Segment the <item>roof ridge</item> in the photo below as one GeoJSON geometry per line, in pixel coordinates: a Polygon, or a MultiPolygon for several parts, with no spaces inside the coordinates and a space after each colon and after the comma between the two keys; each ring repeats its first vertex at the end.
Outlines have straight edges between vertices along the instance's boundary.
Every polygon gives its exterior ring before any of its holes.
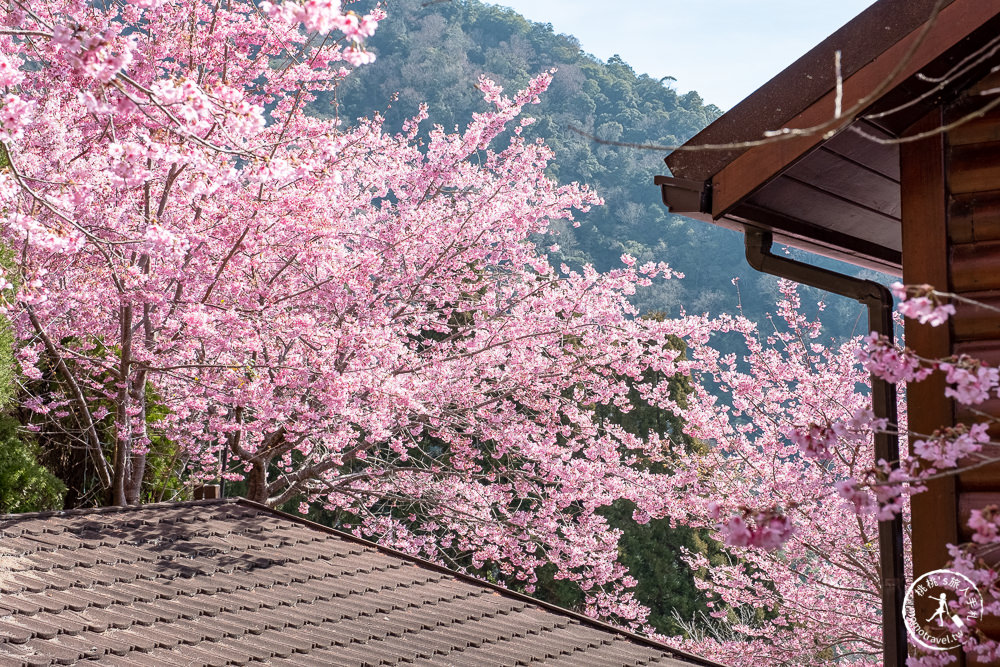
{"type": "Polygon", "coordinates": [[[76,508],[35,512],[0,514],[0,522],[11,521],[45,519],[96,514],[100,515],[152,509],[177,508],[191,506],[207,506],[215,504],[239,504],[241,498],[232,497],[200,500],[180,501],[165,501],[140,505],[120,506],[107,506],[76,508]]]}
{"type": "MultiPolygon", "coordinates": [[[[656,650],[692,664],[708,667],[724,667],[717,663],[672,647],[636,632],[630,631],[510,589],[498,584],[480,579],[466,573],[456,571],[422,558],[359,537],[350,533],[314,522],[300,516],[293,515],[244,498],[230,497],[188,501],[170,501],[130,506],[114,506],[0,515],[0,530],[20,522],[76,517],[101,516],[172,509],[236,505],[292,523],[335,537],[363,548],[396,558],[424,570],[429,570],[476,587],[485,593],[492,591],[512,600],[516,600],[537,609],[547,611],[569,621],[579,623],[656,650]]],[[[375,568],[381,571],[396,569],[401,565],[389,564],[375,568]]],[[[496,614],[505,614],[504,610],[497,610],[496,614]]],[[[467,593],[477,597],[481,594],[467,593]]]]}

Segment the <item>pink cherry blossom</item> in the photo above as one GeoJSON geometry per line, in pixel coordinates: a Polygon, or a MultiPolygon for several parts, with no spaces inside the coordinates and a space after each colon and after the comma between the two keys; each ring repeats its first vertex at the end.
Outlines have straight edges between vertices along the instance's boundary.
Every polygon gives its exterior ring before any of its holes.
{"type": "Polygon", "coordinates": [[[720,525],[720,530],[726,544],[732,546],[743,547],[750,546],[753,541],[754,534],[746,524],[742,517],[736,516],[728,519],[720,525]]]}
{"type": "Polygon", "coordinates": [[[878,665],[882,661],[879,648],[843,640],[845,628],[859,636],[879,635],[878,590],[866,583],[877,579],[877,555],[871,548],[880,498],[887,513],[908,502],[906,480],[897,477],[884,489],[872,474],[874,431],[901,427],[873,418],[866,388],[870,374],[858,362],[859,338],[842,345],[815,346],[817,326],[799,311],[794,285],[781,283],[783,296],[769,336],[744,319],[723,317],[712,322],[713,333],[739,336],[744,345],[742,355],[721,355],[694,335],[687,351],[693,367],[695,394],[683,412],[690,434],[713,445],[686,456],[676,475],[673,501],[681,506],[670,510],[680,521],[716,529],[729,563],[690,554],[686,559],[700,584],[711,594],[720,619],[739,609],[767,609],[776,619],[753,627],[739,623],[739,633],[729,640],[708,638],[679,645],[731,665],[779,664],[786,662],[820,665],[829,662],[815,647],[819,643],[858,653],[857,664],[878,665]]]}
{"type": "Polygon", "coordinates": [[[836,445],[842,431],[839,425],[825,425],[810,424],[804,427],[795,426],[789,429],[786,435],[805,455],[820,459],[830,459],[833,455],[832,450],[836,445]]]}
{"type": "Polygon", "coordinates": [[[898,349],[892,344],[875,333],[871,333],[864,340],[864,345],[857,352],[857,357],[869,372],[891,383],[921,381],[931,374],[932,368],[924,366],[919,358],[906,349],[898,349]]]}
{"type": "Polygon", "coordinates": [[[980,451],[983,445],[989,441],[989,437],[987,433],[988,423],[979,423],[968,427],[963,425],[953,428],[944,429],[936,433],[934,437],[917,440],[913,442],[913,454],[929,462],[937,469],[956,468],[962,460],[980,451]]]}
{"type": "Polygon", "coordinates": [[[0,54],[0,86],[5,87],[18,85],[23,80],[24,76],[16,62],[12,62],[10,58],[0,54]]]}
{"type": "Polygon", "coordinates": [[[756,528],[751,543],[755,547],[770,551],[778,548],[784,544],[792,535],[794,529],[789,517],[777,514],[763,513],[755,516],[756,528]]]}
{"type": "Polygon", "coordinates": [[[917,319],[921,323],[927,323],[933,326],[938,326],[947,321],[948,317],[956,313],[954,305],[941,303],[935,291],[929,285],[907,288],[898,282],[891,285],[894,295],[900,300],[898,311],[906,317],[917,319]]]}
{"type": "MultiPolygon", "coordinates": [[[[385,14],[354,15],[335,0],[273,3],[145,0],[123,3],[40,0],[19,5],[0,37],[0,76],[11,86],[0,106],[0,136],[11,162],[0,177],[0,232],[14,259],[3,275],[3,309],[15,332],[27,431],[69,433],[87,453],[88,475],[113,504],[139,503],[153,442],[176,448],[177,474],[190,483],[244,480],[251,498],[275,505],[301,498],[300,512],[319,506],[338,513],[345,529],[438,562],[461,559],[531,591],[543,567],[580,586],[583,611],[644,630],[647,611],[630,592],[635,583],[619,560],[619,536],[599,510],[621,500],[632,502],[637,522],[662,518],[719,534],[725,558],[710,563],[703,553],[684,555],[720,618],[750,608],[758,621],[738,625],[739,641],[672,639],[734,665],[827,664],[832,652],[876,665],[879,618],[878,561],[872,542],[877,520],[901,515],[926,478],[982,458],[987,424],[919,436],[900,462],[872,462],[874,432],[907,428],[873,418],[867,386],[870,372],[891,382],[919,382],[939,367],[948,375],[950,396],[975,404],[996,391],[997,372],[970,359],[925,360],[879,336],[824,345],[820,323],[804,316],[795,286],[783,281],[773,329],[765,333],[743,317],[642,319],[629,299],[639,286],[680,276],[661,262],[641,265],[628,253],[613,272],[553,266],[535,242],[601,200],[585,185],[558,185],[545,175],[552,151],[520,135],[524,106],[538,102],[553,76],[544,72],[510,95],[483,77],[484,110],[457,132],[425,124],[425,109],[393,134],[378,116],[343,125],[307,115],[308,104],[374,57],[363,44],[385,14]],[[600,406],[628,410],[635,396],[682,419],[696,446],[679,458],[674,437],[630,433],[600,417],[600,406]],[[691,391],[683,397],[656,377],[686,377],[691,391]],[[741,353],[719,353],[720,336],[739,340],[741,353]]],[[[955,310],[932,287],[895,287],[904,314],[937,325],[955,310]]],[[[954,545],[952,566],[995,593],[998,577],[966,546],[954,545]]],[[[985,509],[971,518],[976,548],[997,544],[993,515],[985,509]]],[[[996,644],[976,640],[966,650],[995,656],[996,644]]]]}
{"type": "Polygon", "coordinates": [[[1000,516],[998,516],[997,507],[992,505],[982,510],[972,509],[968,523],[969,527],[973,529],[974,533],[972,537],[972,541],[979,544],[993,544],[998,542],[1000,537],[1000,516]]]}
{"type": "Polygon", "coordinates": [[[1000,370],[992,368],[980,362],[964,357],[954,362],[942,362],[937,366],[946,373],[946,381],[951,385],[945,389],[945,395],[967,405],[979,404],[988,399],[991,393],[1000,383],[1000,370]]]}

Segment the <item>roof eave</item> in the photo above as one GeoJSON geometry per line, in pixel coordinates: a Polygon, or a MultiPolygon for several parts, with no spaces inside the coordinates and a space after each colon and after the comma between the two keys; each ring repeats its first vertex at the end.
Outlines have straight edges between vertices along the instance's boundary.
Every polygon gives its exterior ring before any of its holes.
{"type": "MultiPolygon", "coordinates": [[[[706,180],[752,147],[743,143],[757,141],[768,132],[786,127],[802,112],[835,91],[837,82],[834,62],[836,53],[841,52],[841,78],[847,80],[891,47],[914,34],[925,23],[935,7],[937,0],[880,0],[839,29],[685,143],[682,150],[671,153],[665,160],[674,176],[697,180],[706,180]],[[689,150],[701,146],[714,146],[718,148],[695,151],[689,150]]],[[[958,0],[944,0],[942,7],[946,8],[958,0]]],[[[989,0],[974,0],[985,5],[995,4],[989,0]]],[[[824,112],[828,117],[833,107],[831,103],[824,112]]]]}

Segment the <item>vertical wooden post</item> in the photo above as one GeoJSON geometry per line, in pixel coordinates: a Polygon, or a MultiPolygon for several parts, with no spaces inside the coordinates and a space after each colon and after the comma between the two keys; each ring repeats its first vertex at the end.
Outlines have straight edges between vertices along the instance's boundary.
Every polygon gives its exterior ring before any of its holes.
{"type": "MultiPolygon", "coordinates": [[[[930,284],[939,289],[948,290],[947,199],[944,158],[944,135],[936,134],[926,139],[901,145],[901,179],[903,282],[907,284],[930,284]]],[[[913,554],[915,577],[943,566],[949,559],[944,545],[958,541],[956,481],[952,476],[927,482],[928,490],[912,498],[913,554]]],[[[907,387],[909,424],[910,432],[926,434],[954,422],[951,402],[944,398],[944,378],[939,372],[924,381],[907,387]]],[[[909,318],[905,325],[906,344],[925,358],[941,358],[952,354],[949,327],[922,325],[909,318]]],[[[941,127],[941,111],[934,111],[908,130],[908,134],[941,127]]]]}
{"type": "MultiPolygon", "coordinates": [[[[900,145],[901,177],[903,283],[908,284],[930,284],[941,290],[949,290],[947,218],[947,187],[945,171],[945,137],[939,133],[922,140],[900,145]]],[[[926,482],[927,490],[912,497],[911,508],[913,567],[914,578],[943,567],[949,559],[945,545],[958,543],[957,479],[950,476],[926,482]]],[[[954,423],[952,403],[944,397],[945,383],[942,373],[934,373],[930,378],[907,387],[908,426],[911,433],[927,434],[954,423]]],[[[905,325],[905,343],[924,358],[941,358],[952,354],[950,326],[933,327],[908,318],[905,325]]],[[[937,109],[905,132],[911,134],[942,127],[941,110],[937,109]]]]}

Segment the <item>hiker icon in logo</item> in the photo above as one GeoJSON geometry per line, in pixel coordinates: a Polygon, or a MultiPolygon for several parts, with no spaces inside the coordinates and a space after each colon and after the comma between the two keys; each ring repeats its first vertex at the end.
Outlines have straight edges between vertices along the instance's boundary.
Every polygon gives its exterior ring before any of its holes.
{"type": "Polygon", "coordinates": [[[981,595],[972,581],[960,573],[949,570],[937,570],[921,576],[908,588],[904,602],[904,621],[911,638],[922,647],[935,651],[947,650],[959,647],[968,630],[982,617],[983,603],[981,595]],[[935,610],[922,622],[918,621],[917,610],[919,605],[922,617],[931,609],[935,610]]]}
{"type": "MultiPolygon", "coordinates": [[[[938,608],[926,622],[931,623],[936,618],[940,619],[943,623],[945,619],[945,614],[948,614],[948,619],[960,628],[965,628],[965,624],[959,616],[950,613],[948,606],[947,594],[942,592],[938,599],[938,608]]],[[[968,589],[964,589],[960,592],[964,593],[968,589]]]]}

